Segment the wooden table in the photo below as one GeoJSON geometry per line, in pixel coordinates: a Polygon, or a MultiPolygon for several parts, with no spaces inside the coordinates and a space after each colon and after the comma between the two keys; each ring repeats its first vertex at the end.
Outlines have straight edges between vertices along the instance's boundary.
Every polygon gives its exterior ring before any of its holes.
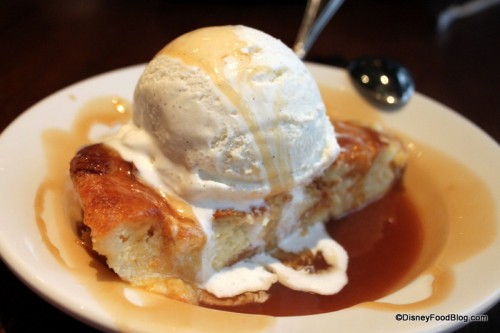
{"type": "MultiPolygon", "coordinates": [[[[143,1],[93,0],[19,1],[9,0],[0,3],[0,121],[0,131],[29,107],[46,96],[70,84],[103,72],[148,61],[164,44],[183,33],[203,26],[233,24],[243,24],[260,29],[292,45],[302,17],[305,1],[268,0],[240,1],[143,1]]],[[[393,1],[350,0],[346,2],[322,34],[308,56],[307,60],[336,65],[344,65],[348,59],[367,54],[380,54],[392,57],[407,65],[414,76],[418,91],[452,108],[476,124],[496,140],[500,142],[500,67],[498,59],[500,52],[500,5],[454,22],[444,33],[438,33],[436,26],[438,12],[451,1],[401,1],[398,5],[393,1]]],[[[12,274],[4,264],[0,263],[0,326],[7,332],[23,332],[60,327],[65,331],[88,332],[93,330],[54,308],[31,291],[12,274]]],[[[488,311],[489,321],[485,323],[473,323],[461,328],[459,332],[485,332],[500,331],[500,305],[488,311]]]]}

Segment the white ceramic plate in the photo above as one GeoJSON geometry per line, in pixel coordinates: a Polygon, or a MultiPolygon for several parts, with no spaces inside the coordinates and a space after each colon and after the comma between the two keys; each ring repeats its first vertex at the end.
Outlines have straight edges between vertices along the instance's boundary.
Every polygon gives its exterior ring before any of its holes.
{"type": "MultiPolygon", "coordinates": [[[[96,97],[116,95],[130,100],[136,82],[143,69],[141,65],[110,72],[75,84],[48,97],[25,112],[4,131],[0,138],[0,252],[4,261],[24,282],[49,301],[75,317],[101,329],[141,331],[147,332],[176,330],[180,332],[197,331],[223,331],[302,332],[313,327],[315,332],[329,332],[333,329],[344,332],[387,331],[433,331],[450,329],[466,323],[462,320],[449,320],[434,318],[428,322],[417,320],[395,320],[396,313],[412,315],[418,314],[443,316],[448,314],[469,315],[483,312],[500,298],[500,267],[497,262],[500,251],[500,238],[498,234],[500,223],[500,148],[494,141],[474,125],[444,106],[417,93],[405,109],[399,112],[379,113],[356,96],[345,71],[331,67],[307,64],[320,85],[335,90],[337,95],[348,96],[356,108],[363,108],[370,112],[376,112],[378,121],[414,140],[446,154],[465,166],[484,183],[490,194],[492,215],[473,217],[494,219],[489,222],[493,234],[485,246],[452,267],[454,282],[450,292],[439,302],[418,308],[383,310],[363,305],[327,314],[300,317],[266,318],[259,316],[223,314],[210,310],[197,308],[188,316],[190,306],[182,304],[178,306],[182,314],[168,313],[161,319],[147,320],[140,305],[120,317],[108,302],[102,302],[99,295],[89,290],[86,282],[61,265],[44,243],[35,219],[34,206],[36,192],[46,173],[46,158],[41,140],[42,133],[49,128],[69,129],[77,113],[85,102],[96,97]]],[[[418,287],[409,286],[405,292],[418,287]]],[[[477,221],[479,227],[484,221],[477,221]]],[[[441,177],[448,177],[444,172],[441,177]]]]}

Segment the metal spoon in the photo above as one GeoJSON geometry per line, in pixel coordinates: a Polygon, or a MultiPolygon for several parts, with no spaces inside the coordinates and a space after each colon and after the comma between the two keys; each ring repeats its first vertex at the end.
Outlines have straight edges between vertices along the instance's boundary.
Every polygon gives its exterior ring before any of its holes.
{"type": "Polygon", "coordinates": [[[299,31],[293,48],[296,54],[303,60],[307,54],[319,35],[331,18],[344,2],[344,0],[329,0],[320,15],[317,17],[320,6],[323,0],[308,0],[299,31]]]}
{"type": "MultiPolygon", "coordinates": [[[[409,70],[395,60],[383,57],[360,57],[350,62],[347,67],[349,74],[354,85],[363,97],[380,108],[389,110],[393,110],[401,107],[407,103],[415,91],[415,84],[409,70]]],[[[294,46],[295,53],[303,60],[321,32],[333,15],[345,1],[341,0],[329,0],[321,13],[316,19],[322,0],[308,0],[302,22],[294,46]]]]}
{"type": "Polygon", "coordinates": [[[384,57],[360,57],[350,62],[347,68],[353,83],[362,96],[377,106],[384,109],[393,110],[400,108],[408,102],[415,90],[415,86],[414,81],[409,71],[402,65],[395,60],[384,57]]]}

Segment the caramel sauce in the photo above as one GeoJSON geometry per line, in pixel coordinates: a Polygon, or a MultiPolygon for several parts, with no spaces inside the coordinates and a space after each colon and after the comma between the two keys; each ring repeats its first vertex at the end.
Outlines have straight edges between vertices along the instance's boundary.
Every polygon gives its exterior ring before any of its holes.
{"type": "Polygon", "coordinates": [[[337,294],[329,296],[323,296],[291,290],[279,284],[275,284],[270,291],[271,296],[269,300],[262,304],[252,304],[234,308],[230,310],[244,313],[265,314],[276,316],[296,316],[323,313],[343,309],[364,302],[375,300],[388,294],[411,270],[421,252],[423,241],[423,232],[418,213],[403,188],[398,187],[388,193],[384,198],[353,214],[341,220],[328,222],[327,228],[330,235],[345,248],[349,255],[349,264],[347,272],[349,283],[337,294]]]}
{"type": "MultiPolygon", "coordinates": [[[[453,288],[452,266],[471,257],[488,247],[495,238],[495,225],[494,202],[485,184],[467,168],[441,153],[402,136],[410,152],[409,166],[402,184],[385,197],[361,211],[341,220],[329,222],[328,229],[333,237],[347,249],[350,259],[348,274],[350,282],[338,295],[322,296],[292,291],[277,285],[272,288],[270,300],[264,304],[216,311],[182,303],[129,286],[85,250],[67,216],[73,213],[66,211],[68,201],[74,200],[67,192],[69,161],[79,147],[89,142],[88,134],[93,125],[123,123],[129,118],[125,101],[107,96],[88,103],[78,115],[72,128],[68,131],[54,129],[46,131],[42,138],[47,159],[47,175],[38,192],[35,205],[38,226],[44,243],[61,265],[77,277],[114,320],[117,327],[124,332],[140,330],[141,324],[136,327],[125,319],[133,316],[136,323],[149,322],[151,329],[170,328],[225,332],[235,330],[229,323],[237,321],[240,331],[257,331],[275,324],[273,316],[287,316],[329,312],[353,306],[371,307],[380,311],[420,309],[443,300],[453,288]],[[398,304],[377,300],[400,289],[423,273],[433,277],[431,294],[420,300],[398,304]],[[237,312],[271,315],[267,316],[249,316],[237,312]],[[436,174],[435,169],[447,170],[436,174]]],[[[322,89],[322,93],[331,116],[337,119],[349,119],[352,106],[356,111],[356,119],[380,122],[369,108],[357,104],[359,98],[344,91],[322,89]]]]}

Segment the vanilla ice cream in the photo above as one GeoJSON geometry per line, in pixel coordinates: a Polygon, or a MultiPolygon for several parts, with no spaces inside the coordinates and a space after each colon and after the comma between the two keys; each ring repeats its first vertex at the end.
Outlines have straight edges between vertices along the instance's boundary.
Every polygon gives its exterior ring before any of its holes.
{"type": "Polygon", "coordinates": [[[316,84],[302,61],[282,42],[260,31],[244,26],[223,26],[199,29],[179,37],[162,49],[147,66],[135,90],[133,116],[134,125],[148,133],[161,152],[154,158],[155,168],[159,171],[161,181],[182,198],[194,203],[257,200],[310,181],[332,163],[339,151],[333,128],[325,113],[325,108],[316,84]]]}

